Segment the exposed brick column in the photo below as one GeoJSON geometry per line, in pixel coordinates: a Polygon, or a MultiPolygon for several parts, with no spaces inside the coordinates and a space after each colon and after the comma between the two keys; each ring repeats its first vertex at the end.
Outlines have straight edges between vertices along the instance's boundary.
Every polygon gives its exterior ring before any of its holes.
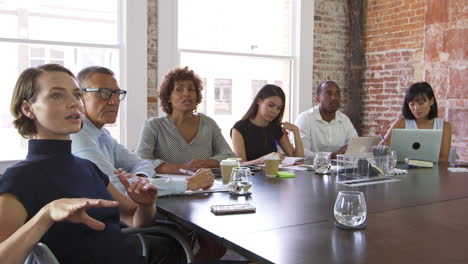
{"type": "Polygon", "coordinates": [[[314,35],[314,51],[313,74],[313,92],[314,98],[310,98],[316,105],[315,97],[316,93],[315,88],[322,82],[326,80],[333,80],[340,86],[343,97],[342,100],[343,106],[346,107],[348,100],[348,86],[349,48],[349,28],[348,1],[338,0],[315,0],[314,35]]]}
{"type": "Polygon", "coordinates": [[[148,118],[157,116],[158,109],[157,108],[157,38],[158,34],[157,29],[157,17],[158,11],[157,4],[157,0],[148,0],[148,11],[147,44],[147,57],[148,55],[147,64],[147,92],[148,96],[147,101],[147,116],[148,118]]]}
{"type": "Polygon", "coordinates": [[[361,127],[362,92],[363,61],[364,55],[362,42],[363,36],[363,0],[349,0],[349,16],[350,20],[349,45],[350,53],[348,81],[349,87],[347,96],[349,102],[353,102],[345,105],[344,111],[348,116],[360,135],[361,133],[360,129],[361,127]]]}

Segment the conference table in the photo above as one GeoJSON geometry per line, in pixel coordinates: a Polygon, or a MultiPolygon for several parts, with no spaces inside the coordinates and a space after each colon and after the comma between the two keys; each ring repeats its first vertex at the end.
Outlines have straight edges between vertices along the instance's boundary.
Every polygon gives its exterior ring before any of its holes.
{"type": "Polygon", "coordinates": [[[185,196],[171,196],[159,198],[157,202],[158,210],[170,219],[190,228],[221,239],[224,246],[237,252],[252,261],[259,263],[468,263],[468,173],[454,173],[447,170],[448,164],[440,164],[431,169],[424,168],[408,170],[408,174],[393,176],[400,181],[361,186],[349,186],[337,183],[344,177],[333,175],[317,175],[312,172],[294,170],[295,178],[267,178],[262,171],[252,176],[253,183],[251,196],[233,196],[225,192],[219,193],[208,193],[185,196]],[[364,193],[367,206],[366,229],[350,231],[335,227],[333,209],[338,192],[345,190],[360,191],[364,193]],[[248,202],[256,207],[256,213],[250,214],[226,215],[217,216],[210,212],[210,206],[248,202]]]}

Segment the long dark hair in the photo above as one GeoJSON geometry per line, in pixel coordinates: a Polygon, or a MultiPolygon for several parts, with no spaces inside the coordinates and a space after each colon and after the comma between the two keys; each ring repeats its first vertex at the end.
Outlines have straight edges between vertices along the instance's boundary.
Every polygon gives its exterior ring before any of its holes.
{"type": "Polygon", "coordinates": [[[415,118],[411,111],[409,107],[410,102],[422,97],[423,98],[430,101],[432,99],[434,99],[434,103],[431,107],[428,115],[428,119],[433,119],[438,117],[438,108],[434,93],[432,88],[429,83],[425,82],[419,82],[413,84],[407,89],[404,100],[402,111],[402,113],[405,119],[415,119],[415,118]]]}
{"type": "Polygon", "coordinates": [[[280,111],[279,115],[271,122],[280,125],[282,121],[283,116],[286,102],[285,99],[285,95],[282,89],[279,87],[275,85],[271,84],[265,84],[260,90],[255,97],[247,112],[246,113],[242,118],[242,120],[246,120],[251,119],[255,117],[258,111],[258,103],[269,97],[276,96],[280,97],[283,102],[283,106],[280,111]]]}

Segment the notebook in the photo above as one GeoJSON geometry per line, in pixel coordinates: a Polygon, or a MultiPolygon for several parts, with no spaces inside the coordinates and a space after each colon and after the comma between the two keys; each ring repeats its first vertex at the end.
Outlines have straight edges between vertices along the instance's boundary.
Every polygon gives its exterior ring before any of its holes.
{"type": "Polygon", "coordinates": [[[372,153],[372,146],[378,145],[380,143],[381,139],[380,137],[376,136],[371,136],[369,137],[352,137],[349,142],[345,154],[368,153],[372,153]]]}
{"type": "Polygon", "coordinates": [[[404,162],[405,158],[412,159],[426,160],[427,161],[438,162],[442,135],[442,130],[438,129],[393,129],[392,132],[391,145],[391,149],[396,151],[398,162],[404,162]]]}

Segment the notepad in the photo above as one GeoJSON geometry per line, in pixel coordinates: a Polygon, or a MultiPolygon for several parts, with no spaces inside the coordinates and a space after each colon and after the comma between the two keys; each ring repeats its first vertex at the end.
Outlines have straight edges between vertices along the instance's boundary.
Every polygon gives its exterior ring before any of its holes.
{"type": "Polygon", "coordinates": [[[287,171],[278,171],[277,176],[280,178],[295,178],[296,176],[296,175],[287,171]]]}
{"type": "Polygon", "coordinates": [[[433,168],[433,162],[431,161],[422,160],[412,159],[407,159],[409,158],[405,159],[405,162],[408,166],[408,168],[433,168]]]}

